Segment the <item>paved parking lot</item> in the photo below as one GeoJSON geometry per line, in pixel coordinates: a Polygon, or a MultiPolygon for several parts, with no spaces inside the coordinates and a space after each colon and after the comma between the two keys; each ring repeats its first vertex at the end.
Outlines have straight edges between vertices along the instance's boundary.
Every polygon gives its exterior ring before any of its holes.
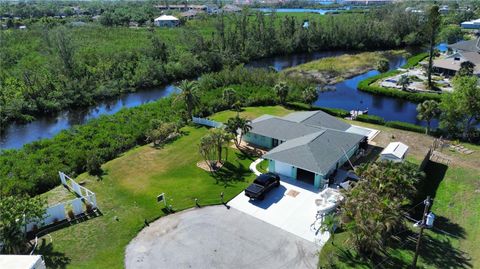
{"type": "MultiPolygon", "coordinates": [[[[272,190],[268,193],[263,201],[250,200],[243,192],[237,196],[228,203],[230,206],[265,222],[273,225],[295,235],[322,246],[328,239],[328,233],[323,234],[310,227],[316,220],[316,216],[317,208],[314,201],[319,198],[319,191],[315,190],[313,185],[305,183],[288,178],[282,177],[281,186],[272,190]]],[[[318,228],[318,223],[316,223],[316,228],[318,228]]]]}
{"type": "Polygon", "coordinates": [[[318,260],[318,246],[310,242],[233,208],[228,209],[224,206],[214,206],[198,209],[192,209],[161,218],[140,232],[135,239],[131,241],[126,250],[125,265],[127,269],[132,268],[259,268],[265,269],[274,268],[316,268],[318,260]]]}

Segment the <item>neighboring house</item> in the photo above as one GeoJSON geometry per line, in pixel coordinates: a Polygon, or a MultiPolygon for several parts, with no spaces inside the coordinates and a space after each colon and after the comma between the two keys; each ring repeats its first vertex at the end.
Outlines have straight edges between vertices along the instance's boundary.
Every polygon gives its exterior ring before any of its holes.
{"type": "Polygon", "coordinates": [[[243,9],[235,5],[228,4],[224,6],[220,9],[224,12],[227,13],[232,13],[241,12],[242,10],[243,9]]]}
{"type": "Polygon", "coordinates": [[[408,152],[409,147],[406,145],[400,142],[391,142],[380,154],[380,160],[386,160],[396,162],[403,162],[408,152]]]}
{"type": "Polygon", "coordinates": [[[448,14],[450,10],[448,5],[443,5],[443,6],[439,8],[439,13],[442,14],[448,14]]]}
{"type": "Polygon", "coordinates": [[[193,9],[180,13],[180,17],[182,17],[188,19],[192,19],[196,17],[200,14],[205,13],[205,12],[201,10],[196,10],[193,9]]]}
{"type": "Polygon", "coordinates": [[[475,20],[463,22],[461,23],[461,27],[464,29],[480,29],[480,19],[477,19],[475,20]]]}
{"type": "Polygon", "coordinates": [[[46,267],[41,255],[0,255],[0,268],[11,269],[45,269],[46,267]]]}
{"type": "Polygon", "coordinates": [[[453,51],[453,53],[460,52],[480,52],[480,37],[477,37],[477,39],[462,41],[449,45],[448,46],[449,49],[453,51]]]}
{"type": "Polygon", "coordinates": [[[473,74],[480,77],[480,54],[477,52],[460,51],[433,61],[433,65],[434,71],[441,74],[449,76],[453,76],[460,70],[462,63],[467,62],[472,62],[475,66],[473,74]]]}
{"type": "Polygon", "coordinates": [[[269,161],[269,170],[276,173],[312,184],[317,188],[322,188],[328,186],[329,177],[331,176],[353,156],[357,154],[361,148],[365,149],[367,145],[367,136],[370,131],[344,122],[322,111],[312,111],[310,112],[295,112],[283,117],[277,117],[269,115],[264,115],[252,121],[252,128],[250,132],[244,135],[244,141],[257,146],[272,150],[264,154],[263,158],[269,161]]]}
{"type": "Polygon", "coordinates": [[[160,27],[175,27],[179,25],[180,24],[180,20],[177,18],[173,16],[169,15],[163,15],[155,19],[154,20],[154,25],[160,27]]]}

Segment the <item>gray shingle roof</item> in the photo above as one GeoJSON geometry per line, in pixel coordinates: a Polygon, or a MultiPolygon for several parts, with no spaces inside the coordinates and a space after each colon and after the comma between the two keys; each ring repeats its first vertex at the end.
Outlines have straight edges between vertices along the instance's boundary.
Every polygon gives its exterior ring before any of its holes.
{"type": "Polygon", "coordinates": [[[480,50],[480,40],[478,39],[473,39],[475,40],[461,41],[447,46],[450,48],[463,51],[470,52],[479,52],[480,50]]]}
{"type": "Polygon", "coordinates": [[[327,129],[296,138],[283,143],[266,153],[263,158],[275,160],[287,163],[306,170],[324,175],[328,173],[332,167],[335,167],[336,163],[340,159],[352,148],[362,140],[365,136],[328,129],[327,129]]]}
{"type": "Polygon", "coordinates": [[[253,133],[285,141],[321,131],[323,129],[298,123],[280,118],[267,115],[261,117],[253,120],[251,124],[252,128],[250,132],[253,133]]]}
{"type": "Polygon", "coordinates": [[[351,125],[338,119],[333,116],[329,114],[319,110],[312,113],[306,112],[295,112],[288,115],[285,118],[289,116],[292,117],[300,118],[301,116],[306,117],[299,122],[309,125],[338,130],[344,131],[351,127],[351,125]]]}

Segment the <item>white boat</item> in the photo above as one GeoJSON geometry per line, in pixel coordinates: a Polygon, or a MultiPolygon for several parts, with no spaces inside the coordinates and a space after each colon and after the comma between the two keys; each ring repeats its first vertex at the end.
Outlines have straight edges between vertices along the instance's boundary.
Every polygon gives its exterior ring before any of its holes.
{"type": "Polygon", "coordinates": [[[327,188],[326,189],[319,193],[319,198],[315,200],[315,202],[317,206],[317,212],[318,214],[322,214],[330,212],[334,210],[340,203],[344,198],[337,189],[327,188]]]}

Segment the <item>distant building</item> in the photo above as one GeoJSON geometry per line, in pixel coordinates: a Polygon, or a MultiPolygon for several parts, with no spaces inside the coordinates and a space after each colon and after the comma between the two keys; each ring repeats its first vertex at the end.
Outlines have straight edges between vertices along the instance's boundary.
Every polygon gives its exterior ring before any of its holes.
{"type": "Polygon", "coordinates": [[[21,30],[25,30],[28,28],[24,25],[20,25],[19,28],[21,30]]]}
{"type": "Polygon", "coordinates": [[[227,13],[232,13],[241,12],[242,10],[243,9],[235,5],[228,4],[224,6],[220,9],[224,12],[227,13]]]}
{"type": "Polygon", "coordinates": [[[451,50],[451,54],[446,56],[439,59],[434,60],[433,65],[434,71],[442,74],[452,76],[456,74],[456,72],[460,70],[462,63],[466,62],[470,62],[475,65],[474,70],[474,75],[480,76],[480,37],[474,40],[462,41],[447,46],[451,50]]]}
{"type": "Polygon", "coordinates": [[[186,18],[187,19],[191,19],[195,18],[199,15],[205,13],[205,12],[201,10],[196,10],[193,9],[180,13],[180,17],[186,18]]]}
{"type": "Polygon", "coordinates": [[[0,268],[11,269],[46,269],[46,267],[41,255],[0,255],[0,268]]]}
{"type": "Polygon", "coordinates": [[[443,6],[439,8],[439,13],[441,14],[445,14],[449,13],[450,10],[448,5],[443,5],[443,6]]]}
{"type": "Polygon", "coordinates": [[[480,19],[477,19],[475,20],[463,22],[461,23],[461,27],[465,29],[480,29],[480,19]]]}
{"type": "Polygon", "coordinates": [[[163,15],[155,19],[154,20],[154,25],[160,27],[175,27],[179,25],[180,24],[180,20],[177,18],[173,16],[169,15],[163,15]]]}

